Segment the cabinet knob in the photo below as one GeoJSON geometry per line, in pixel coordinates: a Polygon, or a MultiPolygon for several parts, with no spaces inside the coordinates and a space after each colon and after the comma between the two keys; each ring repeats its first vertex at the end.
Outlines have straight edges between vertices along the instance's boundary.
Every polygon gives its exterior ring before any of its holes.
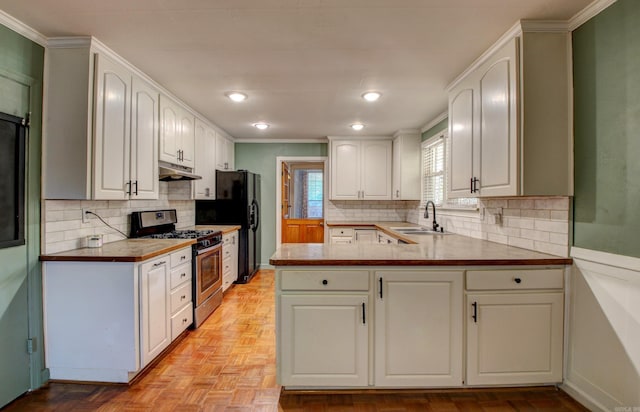
{"type": "Polygon", "coordinates": [[[188,322],[187,318],[183,318],[183,324],[187,323],[188,322]]]}
{"type": "Polygon", "coordinates": [[[520,284],[522,280],[520,279],[522,278],[514,278],[514,282],[518,284],[520,284]]]}
{"type": "Polygon", "coordinates": [[[186,295],[182,295],[181,297],[181,301],[182,300],[186,299],[186,295]]]}
{"type": "Polygon", "coordinates": [[[179,276],[182,278],[186,277],[186,273],[183,273],[179,276]]]}
{"type": "Polygon", "coordinates": [[[322,282],[323,285],[327,285],[328,284],[328,280],[324,279],[322,282]]]}

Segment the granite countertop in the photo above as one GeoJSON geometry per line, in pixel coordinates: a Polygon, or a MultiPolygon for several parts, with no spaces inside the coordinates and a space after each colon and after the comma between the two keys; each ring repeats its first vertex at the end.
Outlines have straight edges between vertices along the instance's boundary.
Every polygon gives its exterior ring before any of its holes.
{"type": "Polygon", "coordinates": [[[83,248],[40,256],[40,261],[82,261],[105,262],[137,262],[142,261],[190,246],[195,243],[195,239],[127,239],[108,243],[99,248],[83,248]]]}
{"type": "Polygon", "coordinates": [[[310,266],[321,265],[353,266],[360,265],[432,266],[513,265],[564,265],[572,263],[572,259],[547,254],[454,234],[414,235],[404,235],[390,229],[391,227],[418,226],[407,222],[379,222],[375,223],[357,222],[345,222],[333,223],[327,222],[328,227],[369,227],[378,229],[394,237],[402,239],[411,244],[282,244],[271,257],[270,264],[280,266],[306,265],[310,266]]]}
{"type": "Polygon", "coordinates": [[[222,231],[222,235],[229,233],[239,230],[242,227],[239,225],[197,225],[193,227],[197,230],[216,230],[222,231]]]}

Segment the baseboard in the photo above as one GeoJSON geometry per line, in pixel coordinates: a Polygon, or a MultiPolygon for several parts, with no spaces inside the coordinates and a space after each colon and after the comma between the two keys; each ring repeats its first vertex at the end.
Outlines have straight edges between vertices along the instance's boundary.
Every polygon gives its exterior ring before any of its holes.
{"type": "Polygon", "coordinates": [[[607,412],[609,410],[581,389],[571,382],[564,380],[566,381],[558,387],[565,392],[575,400],[584,406],[591,411],[607,412]]]}

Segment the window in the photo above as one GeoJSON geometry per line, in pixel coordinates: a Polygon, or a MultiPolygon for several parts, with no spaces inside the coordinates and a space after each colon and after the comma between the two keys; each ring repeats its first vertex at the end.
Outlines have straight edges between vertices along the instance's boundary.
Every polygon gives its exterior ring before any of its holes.
{"type": "Polygon", "coordinates": [[[421,201],[423,205],[429,200],[433,201],[435,205],[439,207],[465,209],[477,209],[477,198],[461,198],[447,199],[446,193],[447,181],[447,170],[448,154],[447,150],[448,136],[447,132],[444,131],[422,143],[422,197],[421,201]]]}

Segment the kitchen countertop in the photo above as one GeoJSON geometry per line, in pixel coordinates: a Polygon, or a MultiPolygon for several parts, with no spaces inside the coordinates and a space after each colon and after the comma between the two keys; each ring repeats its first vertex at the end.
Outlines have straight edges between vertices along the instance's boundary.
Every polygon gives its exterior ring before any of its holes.
{"type": "Polygon", "coordinates": [[[193,227],[197,230],[221,230],[223,235],[235,231],[239,230],[241,227],[240,225],[197,225],[193,227]]]}
{"type": "Polygon", "coordinates": [[[195,239],[126,239],[108,243],[99,248],[82,248],[51,254],[39,256],[41,261],[84,261],[107,262],[137,262],[142,261],[190,246],[195,243],[195,239]]]}
{"type": "Polygon", "coordinates": [[[369,227],[381,230],[395,237],[409,242],[411,244],[284,244],[279,247],[270,259],[270,264],[277,266],[314,266],[318,265],[349,266],[365,265],[370,266],[388,265],[401,266],[450,266],[497,265],[564,265],[572,263],[572,259],[547,254],[454,234],[414,235],[402,235],[389,227],[418,226],[407,222],[379,222],[375,223],[359,222],[345,222],[333,223],[327,222],[328,227],[369,227]]]}

